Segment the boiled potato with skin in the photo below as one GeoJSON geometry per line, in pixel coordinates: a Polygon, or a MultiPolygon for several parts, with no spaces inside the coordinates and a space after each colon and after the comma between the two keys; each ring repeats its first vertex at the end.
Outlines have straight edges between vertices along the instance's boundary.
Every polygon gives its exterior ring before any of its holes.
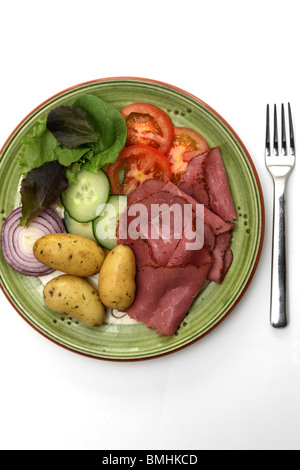
{"type": "Polygon", "coordinates": [[[103,250],[97,243],[85,237],[67,233],[59,233],[43,236],[34,243],[33,250],[34,256],[42,263],[56,270],[72,275],[83,277],[93,276],[99,272],[105,257],[103,250]]]}
{"type": "Polygon", "coordinates": [[[105,308],[100,299],[97,291],[86,279],[66,274],[57,277],[48,282],[45,287],[43,294],[45,303],[49,308],[58,313],[66,314],[91,327],[98,326],[102,324],[105,318],[105,308]]]}
{"type": "Polygon", "coordinates": [[[122,311],[126,310],[133,302],[135,298],[136,286],[135,280],[136,270],[135,256],[131,248],[125,245],[119,245],[106,256],[99,275],[99,295],[101,300],[105,306],[122,311]]]}

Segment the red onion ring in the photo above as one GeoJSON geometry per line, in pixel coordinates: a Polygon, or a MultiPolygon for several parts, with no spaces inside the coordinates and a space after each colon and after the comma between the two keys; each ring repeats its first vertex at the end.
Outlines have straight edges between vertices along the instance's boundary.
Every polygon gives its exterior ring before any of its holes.
{"type": "Polygon", "coordinates": [[[8,265],[21,274],[28,276],[43,276],[51,273],[55,270],[44,265],[35,258],[32,248],[35,241],[42,236],[55,233],[66,233],[66,228],[58,214],[53,209],[46,209],[37,216],[32,222],[28,228],[23,227],[19,225],[22,214],[22,208],[18,207],[6,219],[2,227],[1,234],[1,246],[3,256],[8,265]]]}

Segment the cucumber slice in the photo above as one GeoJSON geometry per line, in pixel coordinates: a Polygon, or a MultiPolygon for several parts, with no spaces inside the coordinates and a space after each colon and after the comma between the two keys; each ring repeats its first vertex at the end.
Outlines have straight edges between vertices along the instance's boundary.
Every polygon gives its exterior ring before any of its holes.
{"type": "Polygon", "coordinates": [[[119,219],[121,214],[126,210],[127,206],[127,196],[123,195],[112,195],[109,199],[101,215],[92,222],[93,226],[93,230],[94,236],[98,243],[103,247],[109,250],[111,250],[116,247],[117,243],[116,230],[119,219]]]}
{"type": "Polygon", "coordinates": [[[66,228],[68,233],[79,235],[90,239],[94,241],[96,241],[96,240],[93,233],[93,227],[92,222],[80,223],[71,218],[67,211],[65,209],[64,214],[64,220],[66,228]]]}
{"type": "Polygon", "coordinates": [[[101,170],[96,173],[89,172],[85,170],[81,170],[77,175],[77,183],[72,183],[61,195],[61,202],[71,218],[78,222],[84,223],[92,221],[101,214],[109,197],[110,191],[110,182],[108,177],[105,172],[101,170]]]}

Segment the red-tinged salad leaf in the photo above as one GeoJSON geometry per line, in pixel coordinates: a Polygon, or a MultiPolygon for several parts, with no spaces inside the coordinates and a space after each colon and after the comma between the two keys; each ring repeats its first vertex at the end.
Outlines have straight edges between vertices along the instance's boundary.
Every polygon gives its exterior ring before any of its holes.
{"type": "Polygon", "coordinates": [[[73,149],[83,144],[95,142],[99,139],[99,135],[95,130],[86,112],[80,108],[72,106],[60,106],[49,112],[47,120],[47,129],[52,133],[59,143],[68,148],[73,149]]]}
{"type": "Polygon", "coordinates": [[[54,161],[50,162],[47,162],[43,165],[30,171],[22,182],[20,192],[21,192],[22,206],[22,216],[20,222],[20,226],[28,227],[33,219],[45,209],[59,200],[59,196],[68,186],[68,182],[65,175],[65,167],[61,165],[58,161],[54,161]]]}

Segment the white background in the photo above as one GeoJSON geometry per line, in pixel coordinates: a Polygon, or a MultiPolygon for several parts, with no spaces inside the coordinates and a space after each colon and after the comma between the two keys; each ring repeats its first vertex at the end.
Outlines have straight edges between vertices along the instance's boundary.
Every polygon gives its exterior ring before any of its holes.
{"type": "Polygon", "coordinates": [[[1,76],[0,147],[23,118],[43,101],[65,88],[93,79],[117,76],[132,76],[156,79],[182,88],[197,96],[214,108],[230,123],[246,145],[258,170],[264,192],[266,213],[265,243],[257,272],[245,296],[228,318],[213,332],[197,343],[177,353],[150,361],[131,363],[115,363],[81,357],[54,344],[35,332],[17,313],[0,292],[0,448],[5,449],[97,449],[196,450],[300,449],[300,338],[299,265],[299,168],[291,175],[288,190],[288,214],[290,301],[290,320],[288,328],[276,331],[269,324],[269,306],[272,208],[272,183],[264,164],[265,103],[292,102],[296,139],[300,133],[299,20],[297,0],[207,1],[152,0],[148,2],[134,0],[94,1],[65,0],[48,2],[11,0],[0,4],[1,76]]]}

